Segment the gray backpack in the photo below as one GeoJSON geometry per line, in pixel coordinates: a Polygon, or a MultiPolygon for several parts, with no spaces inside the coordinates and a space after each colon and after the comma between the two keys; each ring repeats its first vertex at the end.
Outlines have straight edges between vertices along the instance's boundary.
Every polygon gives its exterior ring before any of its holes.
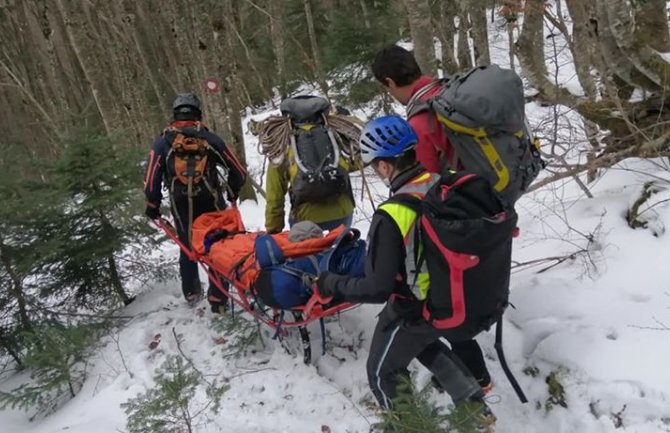
{"type": "Polygon", "coordinates": [[[521,78],[513,71],[494,65],[476,67],[464,74],[436,81],[417,92],[409,101],[407,107],[408,118],[426,110],[433,112],[444,129],[455,152],[456,160],[448,162],[449,168],[455,169],[459,163],[468,171],[478,174],[488,180],[505,204],[512,206],[525,191],[544,166],[539,150],[539,140],[533,138],[525,116],[525,102],[521,78]],[[425,94],[438,86],[442,89],[435,95],[423,100],[425,94]]]}
{"type": "Polygon", "coordinates": [[[291,120],[291,132],[289,138],[289,158],[290,162],[289,175],[291,185],[289,193],[293,207],[307,202],[320,203],[332,201],[335,196],[342,194],[347,194],[353,198],[347,172],[340,163],[340,152],[339,145],[331,128],[326,121],[326,116],[330,108],[330,103],[324,98],[312,96],[300,96],[286,99],[280,105],[281,113],[291,120]]]}

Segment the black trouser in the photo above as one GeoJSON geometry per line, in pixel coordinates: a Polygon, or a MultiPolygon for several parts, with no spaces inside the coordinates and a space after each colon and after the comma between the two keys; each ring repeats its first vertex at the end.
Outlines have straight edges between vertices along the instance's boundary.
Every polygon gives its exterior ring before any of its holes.
{"type": "MultiPolygon", "coordinates": [[[[180,275],[183,295],[186,298],[190,295],[202,293],[202,289],[198,269],[198,263],[190,260],[184,252],[180,250],[179,263],[180,275]]],[[[172,213],[175,220],[175,225],[179,239],[184,245],[191,246],[189,240],[189,231],[192,223],[189,219],[189,204],[188,199],[185,194],[180,194],[178,190],[174,195],[174,203],[172,206],[172,213]]],[[[221,201],[216,203],[210,193],[203,193],[193,197],[192,202],[192,221],[204,213],[216,211],[218,205],[220,209],[223,209],[221,201]]],[[[208,300],[212,294],[221,301],[219,302],[223,304],[228,300],[223,294],[210,279],[208,291],[208,300]]]]}
{"type": "MultiPolygon", "coordinates": [[[[450,342],[451,347],[451,352],[458,357],[469,370],[482,388],[489,385],[491,381],[490,375],[487,369],[483,354],[479,345],[476,340],[466,340],[457,342],[450,342]]],[[[438,340],[428,346],[417,358],[422,364],[428,368],[428,366],[439,352],[450,350],[443,342],[438,340]]]]}
{"type": "Polygon", "coordinates": [[[373,392],[382,407],[389,409],[396,394],[398,375],[408,375],[407,367],[414,358],[423,358],[424,364],[433,374],[440,384],[456,403],[469,398],[480,398],[483,394],[479,385],[470,372],[456,356],[445,346],[439,350],[426,350],[434,344],[441,344],[439,340],[444,334],[423,320],[417,320],[406,322],[400,319],[394,310],[392,304],[387,304],[380,314],[371,345],[367,366],[368,381],[373,392]]]}

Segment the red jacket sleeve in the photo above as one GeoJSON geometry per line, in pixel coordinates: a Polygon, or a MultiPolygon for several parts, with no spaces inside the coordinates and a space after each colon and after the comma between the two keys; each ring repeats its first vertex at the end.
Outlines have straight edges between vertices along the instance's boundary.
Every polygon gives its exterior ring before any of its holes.
{"type": "Polygon", "coordinates": [[[410,124],[417,134],[419,139],[416,148],[416,155],[417,159],[423,166],[426,170],[432,173],[436,173],[440,172],[440,157],[438,149],[445,145],[436,142],[436,130],[440,128],[436,123],[431,113],[425,112],[415,115],[408,120],[410,124]]]}

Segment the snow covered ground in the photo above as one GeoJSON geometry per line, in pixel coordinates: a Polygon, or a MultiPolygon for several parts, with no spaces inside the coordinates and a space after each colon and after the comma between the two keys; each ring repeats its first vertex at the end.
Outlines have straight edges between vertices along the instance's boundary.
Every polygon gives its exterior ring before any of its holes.
{"type": "MultiPolygon", "coordinates": [[[[665,264],[670,241],[662,229],[670,225],[669,190],[655,194],[646,213],[657,236],[649,229],[630,230],[624,219],[627,207],[638,196],[642,184],[654,178],[670,179],[670,170],[660,162],[631,160],[607,172],[592,188],[595,198],[584,200],[574,182],[538,191],[523,198],[520,207],[522,236],[516,241],[515,260],[524,266],[515,267],[512,283],[512,301],[517,308],[506,315],[505,349],[508,360],[531,401],[521,406],[503,374],[493,349],[493,331],[479,337],[496,384],[491,404],[499,418],[497,432],[612,432],[649,432],[670,431],[670,374],[666,366],[670,364],[670,268],[665,264]],[[556,405],[549,411],[545,408],[550,397],[546,379],[552,372],[565,389],[566,408],[556,405]],[[557,259],[527,264],[532,260],[573,255],[556,266],[557,259]]],[[[151,386],[153,372],[167,356],[178,351],[172,328],[183,338],[183,350],[201,370],[229,380],[230,390],[225,394],[221,410],[198,432],[318,432],[324,424],[334,432],[366,432],[376,419],[363,368],[378,306],[365,306],[346,313],[328,325],[327,355],[318,357],[319,329],[312,328],[318,360],[312,366],[303,365],[300,358],[288,354],[266,332],[263,344],[244,357],[224,357],[225,348],[235,340],[212,329],[212,317],[204,306],[193,310],[182,304],[177,282],[145,292],[122,314],[136,317],[106,340],[92,362],[87,382],[77,397],[46,419],[28,422],[28,414],[9,410],[0,414],[0,432],[50,433],[58,431],[112,433],[125,429],[125,415],[119,405],[151,386]],[[161,337],[157,348],[148,348],[158,333],[161,337]]],[[[250,228],[262,227],[263,205],[246,202],[240,207],[250,228]]],[[[422,385],[428,382],[428,373],[416,366],[417,380],[422,385]]],[[[0,385],[5,391],[23,378],[13,376],[0,385]]]]}
{"type": "MultiPolygon", "coordinates": [[[[589,188],[595,197],[589,200],[571,178],[529,194],[519,201],[521,235],[515,242],[511,300],[516,308],[508,311],[505,322],[505,351],[508,362],[531,402],[520,404],[501,370],[493,345],[493,331],[479,337],[496,384],[489,402],[499,419],[497,433],[543,432],[588,433],[612,432],[641,433],[670,432],[670,267],[667,263],[670,239],[664,228],[670,225],[670,187],[670,162],[628,160],[607,171],[589,188]],[[642,209],[650,228],[633,230],[625,222],[626,209],[638,197],[644,183],[654,180],[662,187],[642,209]],[[553,390],[563,387],[564,397],[549,394],[548,376],[553,390]]],[[[120,313],[134,318],[104,339],[91,362],[87,381],[79,394],[51,416],[30,422],[28,414],[8,409],[0,413],[0,433],[115,433],[126,429],[126,416],[119,405],[152,386],[154,372],[169,355],[179,353],[173,330],[182,341],[181,348],[199,369],[222,379],[227,378],[231,389],[224,395],[219,412],[201,419],[197,432],[261,433],[268,432],[312,433],[326,430],[335,433],[369,432],[370,425],[378,420],[365,377],[365,359],[379,306],[362,306],[328,322],[327,354],[320,356],[318,327],[311,327],[316,361],[305,366],[299,357],[288,354],[268,331],[264,331],[263,344],[255,344],[242,356],[229,356],[228,349],[236,343],[237,336],[213,329],[213,318],[204,301],[196,310],[182,303],[178,281],[146,288],[134,303],[120,313]],[[161,334],[156,348],[148,347],[161,334]]],[[[240,205],[248,229],[263,228],[264,202],[240,205]]],[[[260,181],[263,163],[252,136],[247,136],[247,157],[252,171],[260,181]]],[[[371,209],[367,200],[360,200],[354,224],[366,233],[371,209]]],[[[507,46],[505,31],[491,33],[494,57],[504,64],[506,57],[494,48],[507,46]]],[[[529,118],[538,123],[552,114],[551,109],[528,105],[529,118]]],[[[557,133],[564,142],[575,142],[574,129],[567,129],[571,114],[564,114],[565,123],[557,133]]],[[[7,391],[21,382],[25,376],[3,377],[0,388],[7,391]]],[[[421,387],[430,380],[426,370],[414,365],[415,380],[421,387]]],[[[386,193],[382,184],[372,184],[377,202],[386,193]]],[[[574,84],[570,70],[562,70],[560,80],[574,84]]],[[[204,405],[207,397],[198,393],[194,405],[204,405]]],[[[448,405],[448,398],[435,394],[433,399],[448,405]]],[[[176,247],[167,244],[166,251],[177,256],[176,247]]],[[[250,116],[259,120],[270,112],[250,116]]]]}

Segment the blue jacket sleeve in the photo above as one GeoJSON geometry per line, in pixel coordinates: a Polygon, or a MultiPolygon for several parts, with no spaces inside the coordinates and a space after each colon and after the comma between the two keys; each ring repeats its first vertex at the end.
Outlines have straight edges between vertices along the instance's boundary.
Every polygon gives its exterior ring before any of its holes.
{"type": "Polygon", "coordinates": [[[208,142],[220,156],[223,160],[222,163],[229,169],[228,178],[228,185],[235,196],[238,196],[240,190],[246,181],[247,177],[247,173],[245,169],[231,150],[220,137],[213,133],[209,132],[206,138],[208,142]]]}
{"type": "Polygon", "coordinates": [[[167,145],[165,139],[161,136],[156,139],[153,144],[148,158],[144,181],[144,191],[148,205],[154,207],[159,207],[162,199],[162,181],[165,171],[165,162],[167,155],[167,145]]]}

